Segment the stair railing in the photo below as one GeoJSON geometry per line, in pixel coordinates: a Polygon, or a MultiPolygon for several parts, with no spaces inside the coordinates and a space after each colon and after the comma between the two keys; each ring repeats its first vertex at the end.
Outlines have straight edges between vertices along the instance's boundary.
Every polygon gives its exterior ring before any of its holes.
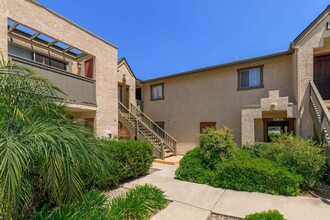
{"type": "Polygon", "coordinates": [[[167,147],[171,149],[174,153],[175,156],[177,153],[176,145],[177,141],[169,134],[163,129],[153,121],[139,109],[131,103],[131,105],[130,105],[132,113],[137,117],[146,125],[147,125],[150,130],[151,130],[164,140],[165,143],[167,147]]]}
{"type": "Polygon", "coordinates": [[[318,90],[313,81],[310,81],[310,112],[312,116],[316,129],[316,131],[321,142],[325,145],[328,158],[327,160],[328,162],[329,167],[330,165],[330,139],[329,135],[330,129],[330,113],[323,100],[318,90]]]}
{"type": "Polygon", "coordinates": [[[157,151],[157,153],[159,156],[159,158],[164,159],[165,154],[164,153],[164,144],[165,144],[161,137],[160,137],[150,129],[144,122],[142,122],[140,118],[139,118],[130,111],[124,104],[119,101],[118,102],[118,109],[119,113],[122,113],[129,114],[129,116],[135,119],[136,123],[136,128],[135,126],[136,132],[136,136],[137,136],[141,135],[144,139],[151,143],[155,142],[153,141],[149,138],[149,137],[145,135],[143,131],[142,132],[139,125],[141,125],[147,129],[150,130],[153,135],[154,136],[158,139],[159,139],[161,143],[158,144],[160,145],[159,147],[154,145],[154,147],[157,151]]]}

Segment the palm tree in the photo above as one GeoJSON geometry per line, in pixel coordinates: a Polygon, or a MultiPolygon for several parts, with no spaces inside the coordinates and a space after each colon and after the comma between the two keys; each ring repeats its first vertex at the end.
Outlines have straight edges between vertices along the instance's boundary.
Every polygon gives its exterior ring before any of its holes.
{"type": "Polygon", "coordinates": [[[87,129],[76,124],[72,121],[66,112],[66,107],[56,95],[63,92],[47,80],[39,77],[30,70],[2,59],[0,63],[0,218],[8,219],[21,217],[25,210],[31,209],[29,204],[42,201],[60,205],[67,203],[82,196],[84,188],[83,174],[87,170],[96,169],[101,173],[103,156],[96,148],[94,135],[87,129]]]}

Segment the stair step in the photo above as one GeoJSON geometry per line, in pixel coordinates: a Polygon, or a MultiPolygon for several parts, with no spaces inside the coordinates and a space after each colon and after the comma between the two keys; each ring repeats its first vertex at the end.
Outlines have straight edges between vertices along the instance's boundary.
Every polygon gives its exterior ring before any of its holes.
{"type": "Polygon", "coordinates": [[[165,153],[165,158],[169,157],[175,154],[172,152],[170,153],[165,153]]]}

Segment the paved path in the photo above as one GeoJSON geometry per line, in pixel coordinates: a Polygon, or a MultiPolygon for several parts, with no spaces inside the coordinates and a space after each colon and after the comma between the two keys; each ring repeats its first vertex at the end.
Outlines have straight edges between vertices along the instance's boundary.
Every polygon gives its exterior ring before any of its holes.
{"type": "Polygon", "coordinates": [[[138,184],[150,183],[163,189],[169,200],[174,201],[169,206],[157,214],[151,219],[158,220],[168,219],[175,220],[206,220],[211,212],[224,215],[237,217],[241,218],[248,214],[271,209],[277,209],[289,220],[330,220],[330,201],[312,198],[302,197],[293,197],[277,196],[260,193],[256,193],[242,192],[230,190],[225,190],[205,185],[186,182],[174,179],[175,171],[178,166],[166,165],[154,163],[152,168],[160,169],[159,171],[124,185],[124,187],[130,188],[138,184]]]}

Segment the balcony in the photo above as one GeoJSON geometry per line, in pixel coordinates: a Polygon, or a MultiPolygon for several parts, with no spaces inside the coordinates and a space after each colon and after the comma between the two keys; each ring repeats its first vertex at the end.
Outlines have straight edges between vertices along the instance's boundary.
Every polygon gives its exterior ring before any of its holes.
{"type": "Polygon", "coordinates": [[[36,73],[41,76],[48,79],[52,82],[64,92],[67,96],[59,93],[59,97],[63,98],[69,102],[69,103],[96,106],[96,82],[95,80],[78,75],[50,66],[45,65],[37,62],[14,55],[9,54],[8,57],[11,61],[19,65],[28,67],[36,73]]]}

